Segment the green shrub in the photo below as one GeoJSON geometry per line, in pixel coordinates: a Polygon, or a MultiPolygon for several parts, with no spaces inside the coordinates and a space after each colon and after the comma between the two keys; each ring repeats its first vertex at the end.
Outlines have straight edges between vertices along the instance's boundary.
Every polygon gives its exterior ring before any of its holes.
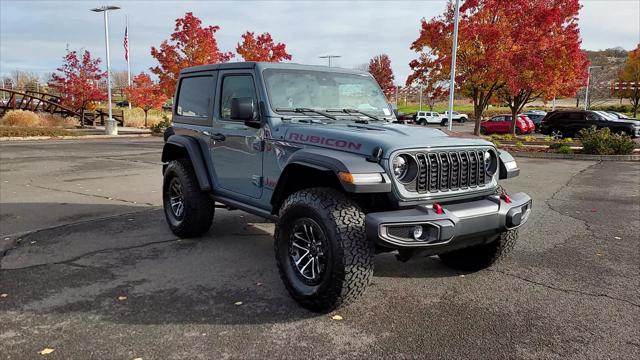
{"type": "Polygon", "coordinates": [[[628,105],[622,104],[620,105],[609,105],[597,106],[590,109],[593,110],[612,111],[624,113],[628,113],[632,112],[632,108],[631,105],[628,105]]]}
{"type": "Polygon", "coordinates": [[[550,142],[554,140],[551,136],[545,136],[544,139],[545,142],[550,142]]]}
{"type": "Polygon", "coordinates": [[[556,142],[549,145],[549,149],[554,150],[552,151],[556,153],[569,154],[573,153],[573,150],[570,145],[565,143],[560,142],[556,142]]]}
{"type": "Polygon", "coordinates": [[[150,128],[153,134],[162,134],[166,129],[167,128],[172,126],[172,122],[171,121],[167,115],[163,115],[161,121],[160,121],[156,124],[151,126],[150,128]]]}
{"type": "Polygon", "coordinates": [[[514,136],[511,134],[506,134],[503,136],[503,140],[508,141],[510,141],[514,140],[514,136]]]}
{"type": "Polygon", "coordinates": [[[491,140],[501,140],[502,138],[502,136],[498,134],[492,134],[489,136],[491,140]]]}
{"type": "Polygon", "coordinates": [[[583,147],[583,153],[589,154],[606,155],[612,153],[612,150],[610,146],[610,141],[611,133],[609,128],[603,128],[599,130],[594,127],[586,129],[582,129],[579,133],[583,147]]]}
{"type": "Polygon", "coordinates": [[[607,155],[608,154],[628,154],[632,153],[635,146],[634,141],[629,136],[620,134],[612,134],[609,128],[596,129],[594,126],[590,128],[581,130],[579,134],[583,145],[583,152],[589,154],[607,155]]]}
{"type": "Polygon", "coordinates": [[[524,136],[523,139],[526,142],[532,142],[536,140],[536,137],[531,135],[526,135],[528,136],[524,136]]]}
{"type": "Polygon", "coordinates": [[[572,138],[568,137],[564,138],[562,141],[565,143],[573,143],[574,140],[572,138]]]}
{"type": "Polygon", "coordinates": [[[618,134],[613,134],[610,139],[610,144],[613,154],[625,155],[630,154],[634,151],[635,143],[629,136],[618,134]]]}
{"type": "Polygon", "coordinates": [[[521,148],[525,146],[524,145],[522,142],[518,141],[515,143],[515,145],[517,148],[521,148]]]}

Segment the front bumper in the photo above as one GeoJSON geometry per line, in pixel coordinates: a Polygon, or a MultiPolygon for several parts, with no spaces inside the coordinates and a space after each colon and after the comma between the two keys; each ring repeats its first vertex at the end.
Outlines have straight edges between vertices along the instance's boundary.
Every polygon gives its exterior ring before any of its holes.
{"type": "Polygon", "coordinates": [[[367,214],[365,220],[367,237],[385,248],[405,249],[410,248],[433,248],[435,253],[444,252],[463,247],[492,240],[499,233],[520,227],[528,220],[532,205],[532,200],[530,196],[524,193],[517,193],[510,196],[510,202],[507,202],[498,195],[492,195],[479,200],[442,205],[443,213],[438,215],[431,205],[418,205],[410,209],[381,212],[367,214]],[[421,231],[416,231],[417,226],[421,226],[421,231]]]}

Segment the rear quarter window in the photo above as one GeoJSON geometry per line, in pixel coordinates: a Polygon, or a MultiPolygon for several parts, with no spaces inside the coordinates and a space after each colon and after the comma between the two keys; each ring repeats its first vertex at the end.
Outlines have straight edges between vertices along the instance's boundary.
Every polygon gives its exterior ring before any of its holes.
{"type": "Polygon", "coordinates": [[[211,101],[214,89],[214,80],[213,76],[196,76],[194,77],[186,77],[181,79],[176,107],[176,115],[184,117],[206,119],[211,112],[212,106],[211,101]]]}

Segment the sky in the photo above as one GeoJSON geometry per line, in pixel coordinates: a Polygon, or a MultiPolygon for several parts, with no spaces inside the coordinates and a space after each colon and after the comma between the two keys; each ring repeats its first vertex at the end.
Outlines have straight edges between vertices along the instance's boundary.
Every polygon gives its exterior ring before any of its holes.
{"type": "MultiPolygon", "coordinates": [[[[420,18],[429,19],[443,13],[447,0],[417,1],[165,1],[112,1],[107,3],[123,8],[109,14],[112,71],[126,70],[123,42],[126,15],[129,19],[129,34],[131,66],[134,75],[157,64],[150,54],[150,46],[157,46],[173,32],[175,19],[191,11],[207,25],[217,25],[222,28],[215,34],[221,51],[233,51],[245,31],[269,32],[277,42],[284,42],[295,63],[326,65],[327,61],[317,57],[329,54],[342,56],[333,60],[334,66],[352,68],[381,53],[389,53],[397,83],[403,83],[410,72],[408,63],[417,56],[408,47],[419,36],[420,18]]],[[[72,50],[88,49],[95,56],[105,58],[103,16],[88,10],[106,3],[93,1],[36,1],[0,0],[0,75],[7,75],[15,69],[45,74],[54,71],[61,63],[67,47],[72,50]]],[[[583,0],[579,23],[581,30],[583,48],[591,50],[620,47],[630,50],[640,43],[640,0],[583,0]]]]}

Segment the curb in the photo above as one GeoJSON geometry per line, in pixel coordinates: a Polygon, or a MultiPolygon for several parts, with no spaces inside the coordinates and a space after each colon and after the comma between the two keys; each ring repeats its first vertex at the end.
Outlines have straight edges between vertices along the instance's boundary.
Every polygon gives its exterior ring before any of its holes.
{"type": "Polygon", "coordinates": [[[72,140],[95,139],[104,139],[127,138],[149,137],[154,136],[150,133],[144,133],[142,134],[134,134],[112,135],[92,135],[70,136],[60,136],[56,137],[46,136],[16,137],[0,137],[0,142],[7,141],[7,142],[14,141],[21,141],[44,140],[72,140]]]}
{"type": "Polygon", "coordinates": [[[548,153],[524,152],[510,152],[510,154],[516,157],[536,158],[547,159],[557,159],[576,160],[599,161],[640,161],[640,154],[622,155],[603,155],[581,154],[570,154],[548,153]]]}

